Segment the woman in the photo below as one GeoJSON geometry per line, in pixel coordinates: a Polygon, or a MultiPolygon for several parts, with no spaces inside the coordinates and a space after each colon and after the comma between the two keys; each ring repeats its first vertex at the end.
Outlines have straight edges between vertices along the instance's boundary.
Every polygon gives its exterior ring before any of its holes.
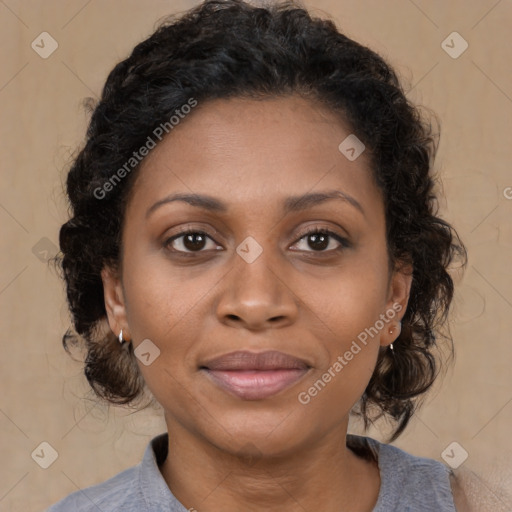
{"type": "Polygon", "coordinates": [[[437,135],[406,98],[395,73],[381,57],[338,32],[331,21],[312,18],[302,7],[289,3],[257,8],[239,0],[207,1],[179,18],[171,18],[111,71],[89,125],[86,143],[70,170],[67,185],[73,216],[61,227],[62,266],[76,334],[85,341],[88,353],[84,372],[97,395],[115,404],[136,403],[148,392],[162,406],[168,431],[150,441],[141,464],[99,485],[74,493],[49,509],[53,512],[68,510],[179,511],[277,511],[368,512],[465,510],[464,498],[448,468],[435,460],[420,458],[368,437],[347,434],[349,415],[361,416],[366,427],[381,416],[393,422],[390,442],[400,435],[441,369],[435,353],[453,296],[453,282],[446,268],[458,258],[465,264],[465,248],[450,225],[437,216],[432,170],[437,135]]]}

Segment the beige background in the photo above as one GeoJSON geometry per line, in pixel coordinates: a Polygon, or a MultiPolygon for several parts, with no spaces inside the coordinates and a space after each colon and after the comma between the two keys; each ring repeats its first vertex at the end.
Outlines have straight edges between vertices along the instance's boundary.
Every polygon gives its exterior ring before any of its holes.
{"type": "MultiPolygon", "coordinates": [[[[61,347],[61,336],[69,323],[61,282],[42,260],[56,250],[59,227],[67,215],[61,186],[72,152],[83,139],[87,117],[81,105],[85,96],[97,96],[109,70],[152,30],[160,17],[196,5],[192,1],[79,0],[1,0],[0,5],[0,104],[1,108],[0,263],[0,312],[1,330],[0,385],[3,392],[0,401],[0,509],[7,511],[39,511],[73,491],[102,481],[139,462],[148,440],[166,429],[159,410],[132,414],[130,410],[106,408],[90,400],[80,364],[71,360],[61,347]],[[58,49],[45,60],[30,47],[33,40],[45,30],[58,42],[58,49]],[[44,440],[58,452],[58,459],[47,469],[40,468],[30,455],[44,440]]],[[[512,425],[511,346],[512,308],[512,132],[512,69],[510,65],[512,1],[312,0],[306,3],[318,14],[330,13],[344,32],[382,53],[395,65],[406,82],[410,98],[435,110],[442,120],[442,134],[437,166],[444,179],[443,215],[456,226],[470,253],[465,279],[458,285],[452,327],[457,353],[456,362],[396,445],[413,453],[442,460],[441,452],[455,440],[470,454],[464,464],[479,480],[491,476],[512,488],[510,431],[512,425]],[[457,60],[449,56],[440,45],[453,30],[461,34],[470,46],[457,60]]],[[[493,484],[482,484],[498,505],[501,498],[493,484]]]]}

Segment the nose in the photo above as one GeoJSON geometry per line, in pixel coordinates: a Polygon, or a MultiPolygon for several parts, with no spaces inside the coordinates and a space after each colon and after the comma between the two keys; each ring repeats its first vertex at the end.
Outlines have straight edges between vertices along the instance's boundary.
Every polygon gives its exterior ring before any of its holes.
{"type": "Polygon", "coordinates": [[[220,322],[232,327],[244,328],[253,331],[259,331],[271,328],[278,328],[290,325],[296,321],[298,310],[298,303],[296,295],[291,290],[286,271],[278,267],[275,260],[271,262],[265,255],[265,251],[251,264],[236,255],[233,269],[224,278],[221,296],[217,304],[217,315],[220,322]]]}

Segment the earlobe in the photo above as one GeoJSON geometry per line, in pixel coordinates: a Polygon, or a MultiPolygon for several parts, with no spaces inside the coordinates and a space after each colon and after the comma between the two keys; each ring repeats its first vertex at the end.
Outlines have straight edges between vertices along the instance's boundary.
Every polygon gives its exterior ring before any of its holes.
{"type": "Polygon", "coordinates": [[[400,334],[401,328],[401,320],[405,313],[408,304],[412,282],[412,265],[407,265],[395,271],[391,279],[389,293],[385,314],[388,319],[389,317],[389,322],[382,331],[380,341],[381,346],[388,346],[394,342],[400,334]]]}
{"type": "Polygon", "coordinates": [[[126,316],[126,310],[123,290],[120,279],[117,272],[110,267],[104,267],[101,272],[101,276],[103,284],[105,306],[110,327],[114,334],[118,336],[120,331],[123,330],[123,337],[129,338],[129,331],[126,316]]]}

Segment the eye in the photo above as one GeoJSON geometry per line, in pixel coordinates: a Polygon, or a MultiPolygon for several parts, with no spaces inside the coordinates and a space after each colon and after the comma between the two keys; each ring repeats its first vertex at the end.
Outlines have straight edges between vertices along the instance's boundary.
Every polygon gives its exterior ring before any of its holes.
{"type": "Polygon", "coordinates": [[[185,253],[202,252],[203,249],[218,250],[218,246],[208,234],[202,231],[188,230],[165,240],[164,246],[172,252],[185,253]],[[206,247],[209,241],[211,242],[210,247],[206,247]]]}
{"type": "Polygon", "coordinates": [[[299,241],[294,245],[296,245],[305,239],[305,244],[313,249],[312,251],[308,251],[308,249],[297,249],[300,250],[304,250],[308,252],[328,252],[340,250],[350,247],[350,244],[347,239],[328,229],[320,228],[315,228],[313,229],[301,234],[299,241]],[[336,241],[338,245],[336,248],[336,241]]]}
{"type": "MultiPolygon", "coordinates": [[[[220,250],[222,249],[206,232],[198,230],[186,230],[165,240],[164,247],[172,252],[177,253],[187,254],[203,252],[206,250],[220,250]],[[210,247],[207,246],[210,241],[210,247]]],[[[304,243],[312,249],[312,251],[305,248],[300,248],[296,249],[308,252],[322,252],[322,253],[340,250],[351,246],[347,239],[328,229],[319,228],[315,228],[301,234],[299,239],[295,246],[304,240],[304,243]]]]}

